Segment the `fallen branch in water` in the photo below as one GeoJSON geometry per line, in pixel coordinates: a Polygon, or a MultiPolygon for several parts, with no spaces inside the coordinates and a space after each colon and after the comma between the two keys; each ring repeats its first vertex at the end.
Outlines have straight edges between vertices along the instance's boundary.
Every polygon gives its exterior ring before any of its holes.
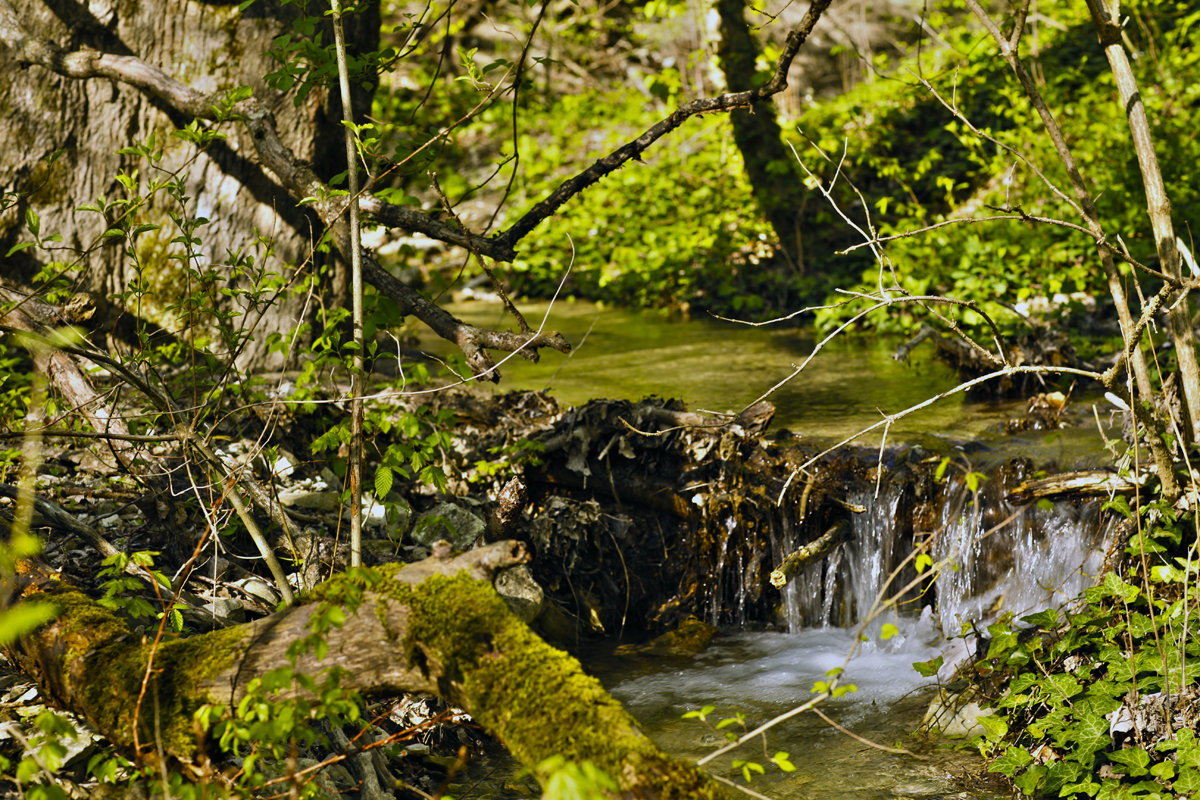
{"type": "Polygon", "coordinates": [[[1014,504],[1022,505],[1041,498],[1057,498],[1066,496],[1083,497],[1095,497],[1136,492],[1145,486],[1146,476],[1125,476],[1103,470],[1089,470],[1055,475],[1039,479],[1024,481],[1005,496],[1007,501],[1014,504]]]}
{"type": "Polygon", "coordinates": [[[785,558],[782,564],[770,574],[770,583],[777,589],[786,585],[803,566],[823,556],[848,537],[851,527],[848,520],[843,519],[836,523],[818,539],[799,548],[785,558]]]}

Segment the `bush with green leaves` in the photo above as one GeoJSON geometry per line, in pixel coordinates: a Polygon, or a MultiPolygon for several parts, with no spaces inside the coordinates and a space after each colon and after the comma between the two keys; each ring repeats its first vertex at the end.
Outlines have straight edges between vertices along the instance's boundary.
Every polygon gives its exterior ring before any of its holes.
{"type": "MultiPolygon", "coordinates": [[[[812,107],[795,124],[817,146],[799,148],[806,165],[827,185],[837,171],[855,183],[862,200],[844,179],[834,190],[835,202],[860,225],[865,224],[864,199],[880,236],[897,235],[954,218],[1001,216],[1010,208],[1079,225],[1082,220],[1013,154],[1018,152],[1069,193],[1065,173],[1034,109],[985,32],[953,15],[954,4],[942,4],[929,19],[944,43],[932,43],[909,62],[878,65],[880,77],[812,107]],[[971,130],[915,78],[920,76],[992,142],[971,130]]],[[[1004,304],[1076,292],[1105,297],[1105,280],[1089,235],[1063,227],[1012,220],[950,225],[885,245],[896,274],[882,274],[866,248],[839,257],[835,252],[863,242],[824,200],[806,219],[806,246],[822,274],[851,277],[850,288],[867,291],[896,284],[911,294],[944,294],[978,302],[1009,327],[1020,323],[1004,304]]],[[[1040,80],[1039,88],[1069,137],[1069,144],[1094,195],[1110,241],[1118,235],[1136,259],[1153,266],[1158,261],[1146,214],[1145,196],[1124,113],[1084,4],[1055,7],[1053,24],[1035,23],[1037,36],[1025,35],[1021,53],[1040,80]]],[[[1200,193],[1190,171],[1200,154],[1191,110],[1199,93],[1200,63],[1191,44],[1200,26],[1200,11],[1172,0],[1136,3],[1126,32],[1178,226],[1200,216],[1200,193]]],[[[884,328],[904,328],[916,322],[914,307],[904,305],[867,323],[884,328]]],[[[818,322],[828,327],[858,309],[845,305],[819,313],[818,322]]],[[[966,324],[980,324],[978,314],[965,312],[966,324]]]]}
{"type": "MultiPolygon", "coordinates": [[[[987,732],[976,744],[991,759],[990,770],[1010,778],[1019,792],[1029,797],[1158,798],[1189,796],[1200,789],[1200,742],[1196,731],[1197,679],[1200,675],[1200,643],[1195,634],[1200,615],[1194,590],[1200,566],[1192,520],[1179,517],[1169,505],[1156,500],[1140,509],[1140,525],[1125,548],[1125,571],[1109,571],[1071,607],[1060,613],[1051,609],[1015,620],[1011,616],[989,626],[987,654],[975,666],[977,681],[1002,687],[991,703],[997,714],[979,718],[987,732]]],[[[1134,522],[1136,516],[1122,497],[1108,505],[1134,522]]]]}
{"type": "MultiPolygon", "coordinates": [[[[645,307],[697,307],[748,315],[779,306],[790,294],[789,277],[768,266],[770,230],[757,207],[744,174],[740,152],[731,144],[726,117],[706,117],[692,120],[645,154],[645,165],[635,163],[611,175],[566,206],[551,224],[542,226],[523,242],[509,280],[518,291],[531,296],[550,296],[565,275],[568,295],[617,304],[645,307]]],[[[528,160],[517,186],[530,197],[635,137],[667,112],[662,106],[626,89],[608,92],[588,92],[562,98],[537,110],[544,124],[523,135],[520,147],[539,156],[528,160]],[[599,117],[610,123],[600,130],[594,124],[599,117]]],[[[521,212],[521,202],[513,202],[513,211],[521,212]]]]}

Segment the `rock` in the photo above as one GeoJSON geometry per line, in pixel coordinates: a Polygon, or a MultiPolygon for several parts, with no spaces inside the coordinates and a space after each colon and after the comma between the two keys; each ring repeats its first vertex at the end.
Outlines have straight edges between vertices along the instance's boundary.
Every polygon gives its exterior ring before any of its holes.
{"type": "Polygon", "coordinates": [[[364,527],[381,527],[385,529],[388,537],[398,542],[402,539],[412,523],[413,511],[406,501],[394,493],[389,495],[382,502],[369,496],[364,496],[364,509],[363,513],[364,527]]]}
{"type": "Polygon", "coordinates": [[[979,717],[992,716],[994,712],[981,706],[972,699],[973,692],[969,690],[961,693],[951,693],[943,688],[931,703],[922,722],[922,729],[932,732],[937,732],[947,738],[969,738],[986,733],[985,729],[979,721],[979,717]]]}
{"type": "Polygon", "coordinates": [[[418,516],[409,537],[415,544],[430,548],[434,542],[440,539],[446,539],[450,541],[455,551],[464,551],[470,548],[486,529],[486,524],[480,517],[452,503],[441,503],[418,516]]]}
{"type": "Polygon", "coordinates": [[[510,609],[523,621],[528,624],[538,617],[542,610],[544,599],[544,590],[534,579],[531,571],[527,565],[522,564],[499,571],[493,582],[497,591],[505,600],[510,609]]]}
{"type": "Polygon", "coordinates": [[[717,627],[690,616],[680,623],[676,629],[661,635],[647,643],[639,645],[623,645],[617,648],[617,653],[624,655],[687,656],[696,655],[703,651],[717,631],[717,627]]]}
{"type": "Polygon", "coordinates": [[[398,544],[390,539],[363,539],[362,546],[364,563],[368,565],[375,565],[399,561],[398,544]]]}
{"type": "Polygon", "coordinates": [[[301,488],[292,488],[280,491],[278,497],[281,504],[285,506],[322,511],[335,511],[339,505],[339,493],[334,491],[317,491],[301,488]]]}
{"type": "Polygon", "coordinates": [[[250,596],[263,602],[269,607],[275,607],[280,601],[279,594],[272,585],[257,577],[251,577],[231,582],[230,586],[235,586],[250,596]]]}

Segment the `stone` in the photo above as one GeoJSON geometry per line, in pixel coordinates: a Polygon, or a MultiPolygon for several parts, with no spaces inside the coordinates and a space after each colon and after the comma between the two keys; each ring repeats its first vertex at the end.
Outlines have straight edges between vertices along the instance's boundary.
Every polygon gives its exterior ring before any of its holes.
{"type": "Polygon", "coordinates": [[[994,711],[983,707],[977,702],[971,699],[973,692],[951,693],[941,688],[938,695],[931,703],[922,723],[922,729],[939,733],[945,738],[963,738],[968,739],[986,732],[979,719],[985,716],[992,716],[994,711]]]}
{"type": "Polygon", "coordinates": [[[419,546],[430,547],[436,540],[443,539],[450,541],[455,551],[466,551],[482,536],[486,529],[485,521],[468,510],[451,503],[441,503],[419,515],[409,535],[410,540],[419,546]]]}
{"type": "Polygon", "coordinates": [[[339,505],[339,493],[332,491],[313,491],[309,489],[297,488],[280,490],[278,497],[281,504],[285,506],[322,511],[335,511],[339,505]]]}
{"type": "Polygon", "coordinates": [[[527,565],[522,564],[499,571],[494,579],[494,586],[512,611],[528,625],[541,614],[544,601],[544,591],[534,579],[531,571],[527,565]]]}

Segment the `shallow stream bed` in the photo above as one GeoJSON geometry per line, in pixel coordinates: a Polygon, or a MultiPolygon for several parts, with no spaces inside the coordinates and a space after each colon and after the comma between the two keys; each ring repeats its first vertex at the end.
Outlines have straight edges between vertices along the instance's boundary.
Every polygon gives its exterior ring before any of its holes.
{"type": "MultiPolygon", "coordinates": [[[[819,707],[840,725],[878,744],[909,749],[919,756],[891,753],[868,746],[837,730],[809,711],[773,727],[763,742],[752,742],[709,765],[711,770],[743,780],[730,766],[733,757],[757,761],[766,767],[766,774],[756,777],[749,787],[779,800],[870,800],[886,798],[955,798],[959,800],[992,800],[1002,793],[977,781],[981,763],[977,756],[914,736],[934,691],[932,683],[918,676],[910,664],[933,657],[939,651],[939,637],[929,619],[904,625],[905,632],[888,642],[870,642],[847,664],[844,682],[856,685],[857,691],[819,707]],[[786,774],[766,761],[776,751],[786,751],[797,770],[786,774]]],[[[724,730],[743,732],[736,724],[717,731],[713,726],[722,719],[742,713],[750,730],[812,697],[813,682],[825,679],[826,671],[841,665],[854,640],[854,632],[829,627],[792,633],[749,632],[721,634],[703,654],[688,658],[589,657],[589,665],[667,752],[689,759],[698,759],[725,743],[724,730]],[[681,715],[706,705],[716,706],[705,724],[681,715]]]]}

